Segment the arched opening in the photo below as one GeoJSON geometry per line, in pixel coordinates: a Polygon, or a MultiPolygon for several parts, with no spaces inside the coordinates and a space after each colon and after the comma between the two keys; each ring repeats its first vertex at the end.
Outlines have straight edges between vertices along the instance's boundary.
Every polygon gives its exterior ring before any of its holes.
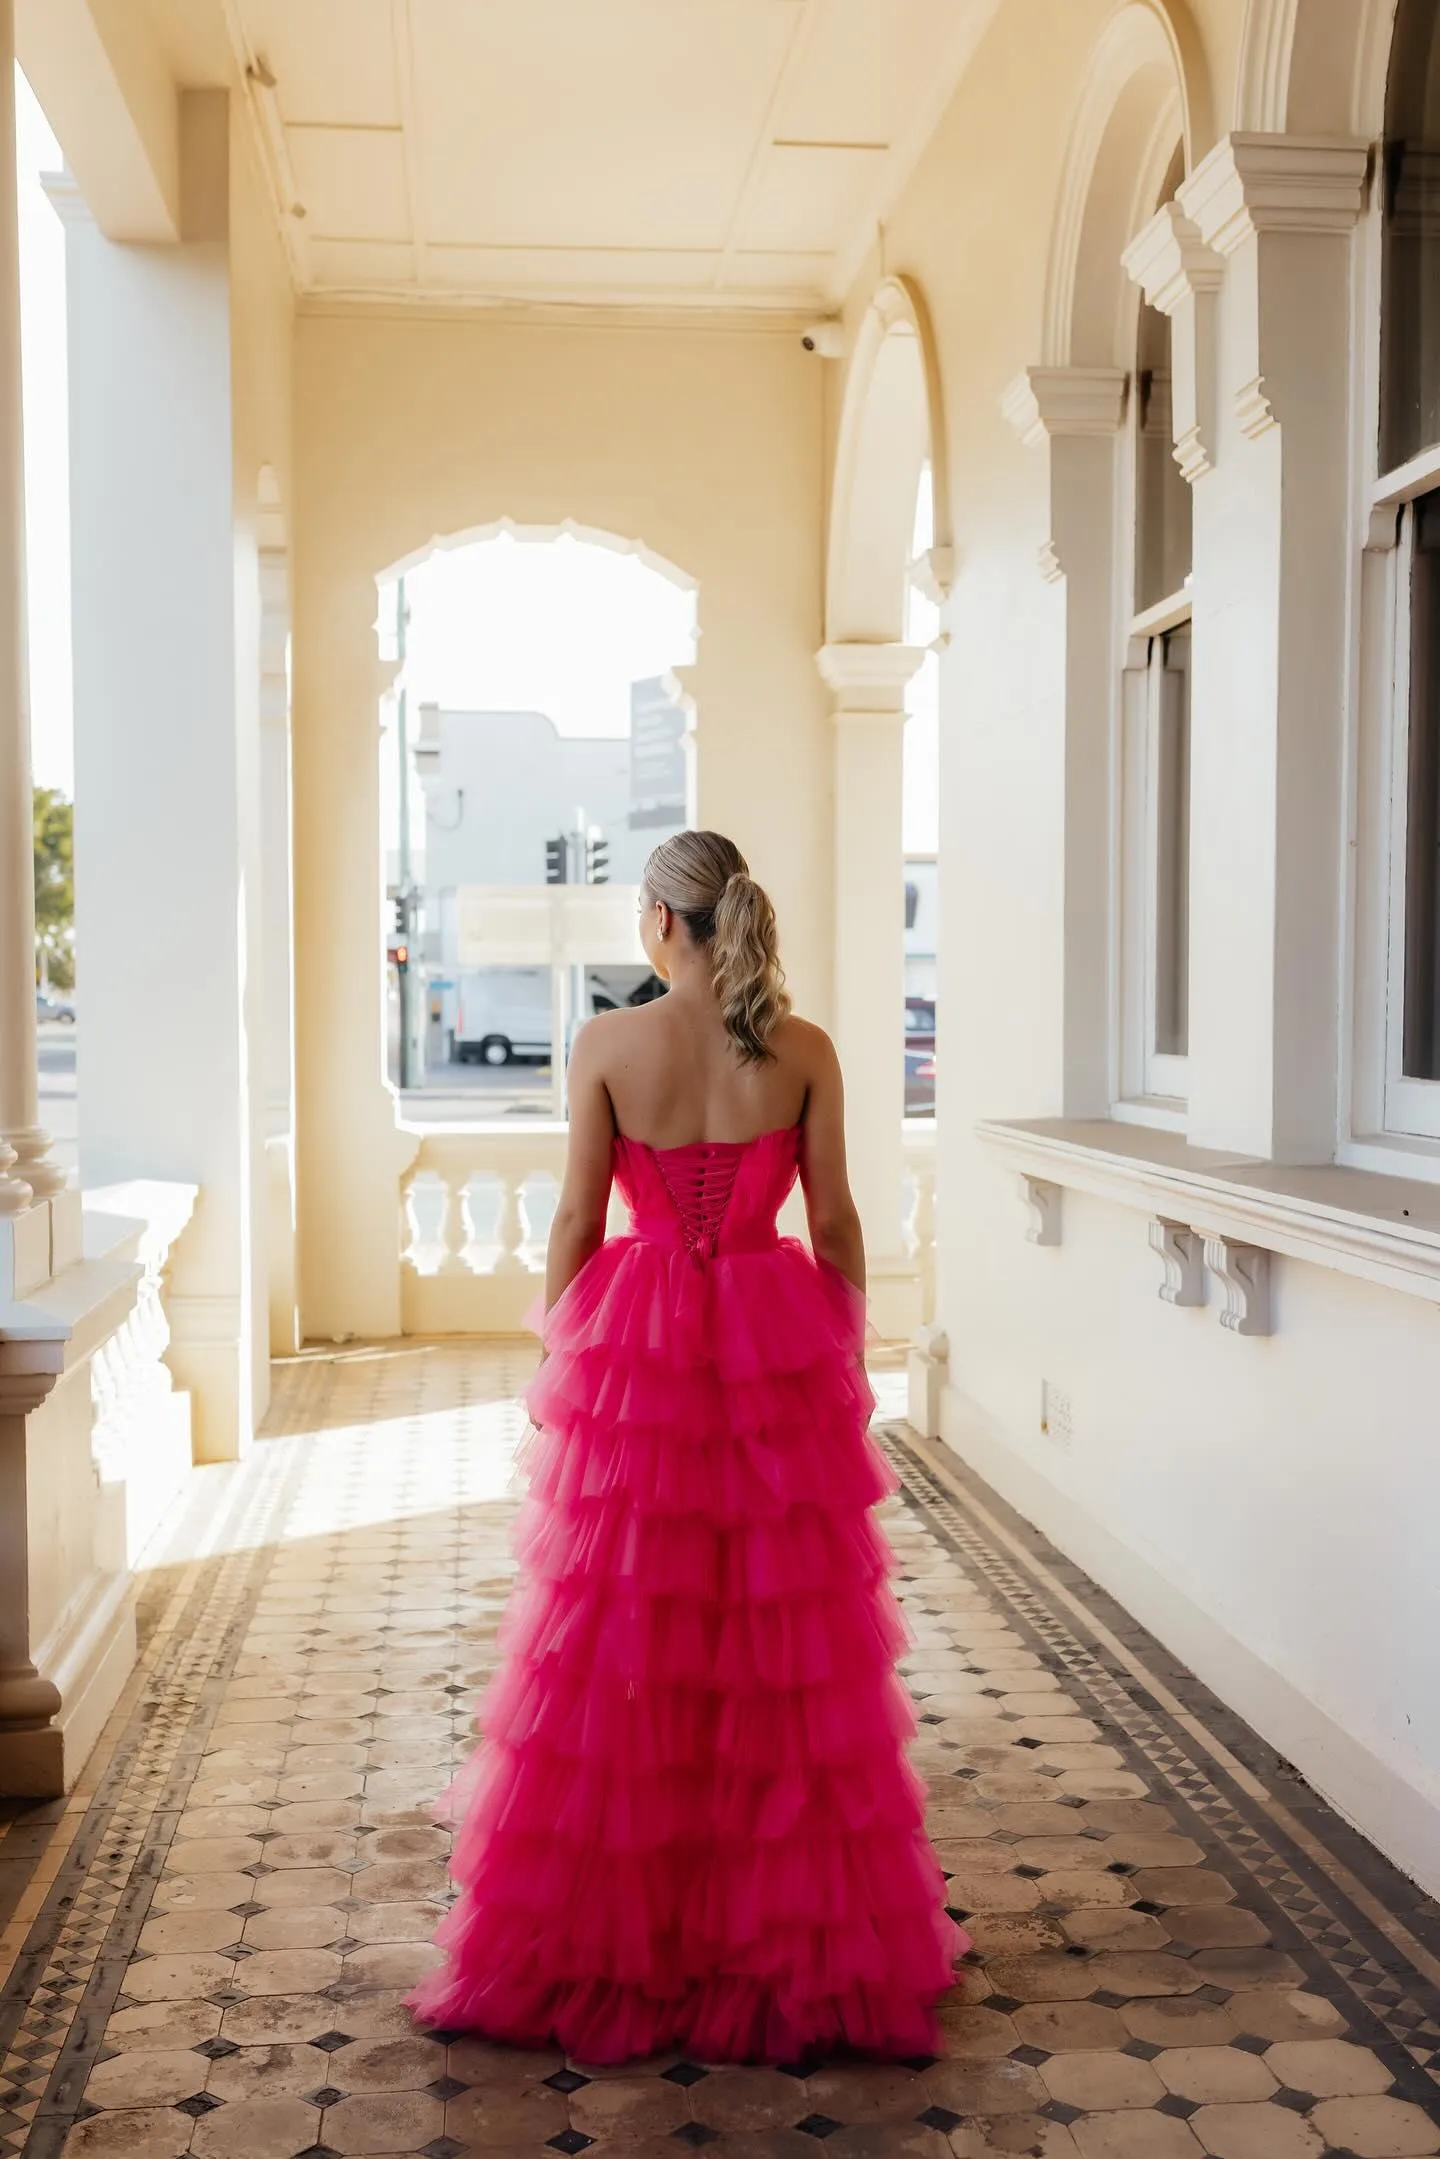
{"type": "MultiPolygon", "coordinates": [[[[902,1217],[908,1208],[902,1162],[904,1116],[934,1114],[936,1032],[935,961],[938,912],[938,666],[933,657],[951,565],[949,475],[933,336],[922,297],[910,281],[891,277],[881,284],[859,329],[847,376],[837,449],[829,538],[823,671],[836,694],[834,753],[836,819],[835,1028],[846,1074],[855,1180],[880,1307],[887,1298],[887,1270],[904,1275],[902,1217]]],[[[896,1291],[886,1310],[885,1331],[906,1335],[922,1315],[896,1291]]]]}
{"type": "Polygon", "coordinates": [[[934,541],[934,474],[928,458],[919,475],[907,586],[904,642],[925,655],[907,685],[902,779],[903,793],[902,828],[905,892],[905,1114],[907,1118],[934,1118],[935,1108],[940,916],[939,798],[939,683],[941,612],[938,594],[927,573],[934,541]]]}
{"type": "Polygon", "coordinates": [[[563,1064],[575,1029],[591,1011],[655,993],[633,932],[634,895],[649,849],[687,822],[693,803],[693,717],[680,674],[696,657],[694,581],[631,543],[574,526],[545,531],[504,524],[441,541],[380,577],[377,625],[382,661],[393,674],[382,700],[380,812],[388,927],[389,1075],[407,1109],[478,1115],[563,1115],[563,1064]]]}

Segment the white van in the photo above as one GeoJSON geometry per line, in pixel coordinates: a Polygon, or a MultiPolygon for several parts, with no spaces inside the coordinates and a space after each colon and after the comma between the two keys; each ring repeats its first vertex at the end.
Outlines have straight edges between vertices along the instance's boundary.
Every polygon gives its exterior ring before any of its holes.
{"type": "Polygon", "coordinates": [[[551,973],[548,968],[509,966],[467,971],[459,977],[453,1039],[455,1061],[502,1066],[518,1058],[548,1059],[551,1051],[551,973]]]}
{"type": "MultiPolygon", "coordinates": [[[[551,1060],[551,971],[538,967],[506,966],[468,971],[460,976],[456,994],[453,1046],[454,1061],[502,1066],[519,1059],[551,1060]]],[[[646,1001],[660,989],[647,967],[618,965],[586,969],[587,1004],[590,1014],[646,1001]]]]}

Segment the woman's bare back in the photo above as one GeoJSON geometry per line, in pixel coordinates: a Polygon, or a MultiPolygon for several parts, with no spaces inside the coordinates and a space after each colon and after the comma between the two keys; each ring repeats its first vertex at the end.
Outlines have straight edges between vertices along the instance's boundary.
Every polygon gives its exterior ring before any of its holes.
{"type": "Polygon", "coordinates": [[[658,1150],[698,1143],[742,1143],[772,1129],[801,1123],[827,1039],[819,1029],[794,1016],[781,1021],[770,1040],[771,1056],[761,1064],[743,1062],[715,1004],[665,996],[635,1010],[597,1016],[585,1030],[592,1066],[611,1100],[616,1130],[658,1150]]]}

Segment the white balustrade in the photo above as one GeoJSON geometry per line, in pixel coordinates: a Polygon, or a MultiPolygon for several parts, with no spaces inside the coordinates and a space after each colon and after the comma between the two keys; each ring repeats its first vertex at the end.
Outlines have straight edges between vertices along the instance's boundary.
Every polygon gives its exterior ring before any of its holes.
{"type": "Polygon", "coordinates": [[[922,1323],[928,1328],[935,1316],[936,1193],[936,1127],[933,1119],[907,1119],[904,1126],[903,1151],[907,1180],[912,1191],[906,1227],[906,1248],[920,1278],[922,1323]]]}
{"type": "Polygon", "coordinates": [[[402,1311],[407,1334],[521,1332],[543,1286],[545,1239],[564,1168],[567,1134],[564,1123],[540,1121],[524,1125],[410,1126],[417,1149],[402,1182],[402,1311]]]}
{"type": "Polygon", "coordinates": [[[171,1253],[192,1217],[198,1194],[193,1186],[148,1179],[86,1191],[87,1244],[132,1258],[139,1268],[133,1309],[91,1358],[92,1451],[102,1500],[102,1519],[96,1542],[109,1543],[113,1566],[131,1568],[186,1482],[192,1463],[190,1396],[176,1387],[166,1361],[171,1334],[163,1296],[171,1253]]]}
{"type": "MultiPolygon", "coordinates": [[[[539,1121],[523,1125],[406,1126],[416,1150],[401,1182],[402,1314],[406,1334],[509,1334],[523,1331],[543,1288],[546,1240],[564,1170],[568,1130],[563,1122],[539,1121]]],[[[906,1247],[922,1288],[923,1318],[934,1318],[935,1142],[933,1122],[917,1119],[905,1125],[904,1153],[909,1199],[906,1247]]],[[[618,1193],[612,1198],[610,1229],[623,1227],[627,1215],[618,1193]]]]}

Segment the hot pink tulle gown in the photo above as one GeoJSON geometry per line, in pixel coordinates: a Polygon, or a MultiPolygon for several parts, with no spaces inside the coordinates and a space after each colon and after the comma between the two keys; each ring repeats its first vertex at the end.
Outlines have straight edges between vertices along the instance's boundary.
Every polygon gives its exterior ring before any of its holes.
{"type": "Polygon", "coordinates": [[[677,2048],[705,2060],[793,2061],[838,2046],[903,2057],[936,2050],[935,2004],[966,1941],[945,1913],[943,1876],[923,1831],[923,1784],[903,1756],[913,1711],[893,1667],[907,1635],[887,1579],[893,1555],[870,1510],[895,1484],[867,1429],[873,1403],[861,1364],[863,1300],[775,1224],[797,1172],[797,1128],[742,1144],[656,1149],[619,1138],[615,1170],[633,1222],[590,1260],[547,1316],[547,1357],[530,1389],[529,1492],[516,1534],[521,1580],[502,1625],[503,1662],[480,1703],[482,1743],[451,1793],[459,1899],[437,1934],[446,1958],[411,1998],[422,2020],[520,2045],[558,2044],[580,2061],[611,2062],[677,2048]]]}

